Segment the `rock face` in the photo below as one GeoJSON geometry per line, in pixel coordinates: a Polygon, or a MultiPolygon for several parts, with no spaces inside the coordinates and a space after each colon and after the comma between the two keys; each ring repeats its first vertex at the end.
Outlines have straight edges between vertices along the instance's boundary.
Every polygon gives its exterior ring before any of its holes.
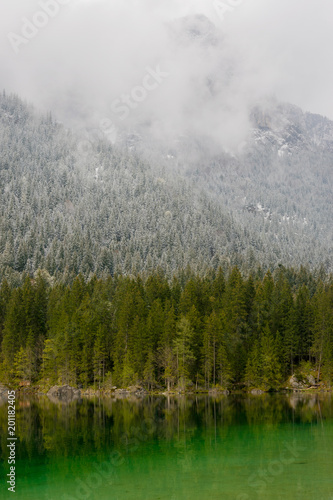
{"type": "Polygon", "coordinates": [[[64,402],[68,402],[74,399],[78,399],[81,395],[81,391],[68,385],[63,385],[65,386],[54,386],[48,391],[47,396],[51,399],[52,399],[64,402]]]}

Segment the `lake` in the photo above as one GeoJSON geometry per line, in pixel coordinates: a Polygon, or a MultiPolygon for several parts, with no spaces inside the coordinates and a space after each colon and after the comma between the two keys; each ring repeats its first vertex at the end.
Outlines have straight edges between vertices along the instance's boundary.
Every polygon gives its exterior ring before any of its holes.
{"type": "MultiPolygon", "coordinates": [[[[333,400],[331,394],[305,395],[297,393],[289,395],[240,396],[233,395],[216,398],[206,396],[150,397],[143,399],[86,399],[65,404],[51,402],[47,397],[19,399],[17,403],[16,488],[15,498],[27,500],[142,500],[250,500],[254,499],[277,500],[333,500],[333,400]]],[[[9,467],[7,463],[7,405],[3,400],[0,409],[1,451],[1,499],[12,495],[4,484],[9,467]]]]}

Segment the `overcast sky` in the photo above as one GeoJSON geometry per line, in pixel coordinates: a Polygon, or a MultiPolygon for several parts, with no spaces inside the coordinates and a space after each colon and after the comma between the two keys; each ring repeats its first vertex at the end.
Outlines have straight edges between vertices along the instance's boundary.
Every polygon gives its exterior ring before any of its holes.
{"type": "Polygon", "coordinates": [[[51,109],[59,119],[80,123],[85,120],[120,119],[120,112],[114,117],[114,102],[143,82],[148,70],[159,66],[163,76],[157,79],[158,88],[152,90],[152,78],[146,96],[135,103],[126,120],[150,120],[152,115],[155,121],[176,129],[180,134],[187,126],[207,128],[209,124],[221,131],[227,118],[229,129],[246,127],[245,115],[249,105],[261,97],[271,96],[298,105],[306,110],[333,118],[333,59],[331,54],[333,45],[333,0],[327,0],[173,0],[2,0],[0,6],[0,23],[1,33],[0,52],[1,86],[9,92],[16,92],[42,109],[51,109]],[[219,43],[214,47],[203,47],[199,44],[188,44],[177,37],[176,18],[203,12],[216,27],[219,43]],[[218,83],[214,89],[214,98],[206,99],[207,81],[215,78],[218,83]],[[220,122],[215,116],[218,108],[225,118],[220,122]],[[28,26],[26,19],[39,27],[28,26]]]}

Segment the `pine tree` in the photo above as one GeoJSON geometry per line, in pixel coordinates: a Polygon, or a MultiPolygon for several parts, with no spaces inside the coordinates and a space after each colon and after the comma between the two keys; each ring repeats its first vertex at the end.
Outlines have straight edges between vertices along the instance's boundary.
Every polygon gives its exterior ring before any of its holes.
{"type": "Polygon", "coordinates": [[[135,372],[133,367],[133,363],[131,360],[129,353],[127,352],[125,355],[124,361],[122,367],[121,379],[121,383],[123,387],[127,387],[136,384],[138,381],[138,376],[135,372]]]}
{"type": "Polygon", "coordinates": [[[174,354],[176,358],[178,383],[182,386],[183,390],[185,390],[186,381],[190,374],[192,364],[195,358],[191,346],[191,342],[193,338],[194,332],[191,326],[189,320],[185,317],[183,315],[177,323],[177,334],[175,339],[173,343],[173,348],[174,354]]]}
{"type": "Polygon", "coordinates": [[[7,383],[10,382],[10,379],[15,376],[14,359],[16,354],[21,347],[25,347],[26,340],[25,331],[25,317],[23,305],[23,298],[22,289],[19,288],[12,291],[10,302],[9,300],[6,316],[4,322],[3,339],[1,348],[2,354],[2,373],[7,383]]]}
{"type": "Polygon", "coordinates": [[[155,376],[155,358],[154,354],[152,350],[151,349],[148,353],[146,362],[144,368],[143,375],[144,379],[144,383],[147,384],[148,390],[149,392],[154,385],[156,381],[155,376]]]}
{"type": "Polygon", "coordinates": [[[218,366],[217,359],[217,355],[219,344],[219,339],[221,336],[221,325],[218,317],[214,311],[207,319],[204,330],[203,347],[202,351],[203,353],[203,358],[205,378],[207,382],[206,386],[210,387],[211,382],[215,386],[217,382],[217,370],[218,366]]]}
{"type": "Polygon", "coordinates": [[[168,391],[170,391],[176,376],[176,364],[173,349],[173,345],[176,329],[176,319],[174,309],[174,307],[168,299],[165,304],[164,316],[165,318],[163,333],[159,341],[158,350],[158,355],[159,365],[163,371],[161,375],[164,381],[168,391]]]}
{"type": "Polygon", "coordinates": [[[314,337],[313,352],[316,358],[317,372],[317,381],[319,382],[321,375],[325,376],[329,382],[331,381],[332,361],[332,342],[333,320],[333,288],[332,284],[327,290],[321,283],[319,289],[315,297],[314,337]],[[321,372],[324,366],[324,373],[321,372]]]}
{"type": "Polygon", "coordinates": [[[260,387],[262,383],[262,363],[261,348],[259,339],[257,339],[254,344],[253,348],[249,355],[246,366],[245,373],[245,382],[248,386],[253,387],[260,387]]]}
{"type": "Polygon", "coordinates": [[[306,359],[310,361],[311,357],[311,349],[313,342],[313,314],[310,299],[310,294],[308,288],[304,283],[297,293],[295,305],[295,317],[296,327],[298,331],[299,345],[299,360],[306,359]]]}
{"type": "Polygon", "coordinates": [[[3,334],[4,324],[7,313],[8,305],[11,295],[11,288],[8,283],[9,282],[5,279],[4,279],[1,285],[0,290],[0,346],[1,346],[3,338],[3,334]]]}
{"type": "Polygon", "coordinates": [[[221,267],[219,267],[217,274],[212,284],[212,295],[214,299],[214,306],[217,310],[221,308],[223,303],[223,297],[225,292],[226,286],[226,282],[225,278],[224,273],[221,267]]]}
{"type": "Polygon", "coordinates": [[[17,379],[22,381],[25,380],[32,381],[34,374],[35,376],[33,362],[30,350],[25,348],[21,347],[17,354],[15,356],[14,361],[14,365],[15,375],[17,379]]]}
{"type": "Polygon", "coordinates": [[[261,342],[261,349],[262,371],[262,381],[266,389],[275,389],[279,387],[282,381],[281,365],[280,364],[275,340],[267,324],[262,335],[261,342]]]}
{"type": "Polygon", "coordinates": [[[229,360],[227,350],[223,339],[220,339],[220,342],[217,355],[217,360],[218,374],[219,382],[222,388],[227,388],[232,380],[233,376],[232,366],[229,360]]]}
{"type": "Polygon", "coordinates": [[[231,272],[227,282],[225,297],[222,314],[221,315],[222,327],[225,337],[225,342],[227,343],[230,355],[230,361],[232,364],[232,369],[236,379],[241,380],[241,375],[245,367],[245,354],[242,346],[246,337],[246,315],[245,290],[244,281],[238,268],[234,267],[231,272]]]}
{"type": "Polygon", "coordinates": [[[58,351],[55,339],[46,339],[44,345],[43,355],[42,362],[42,376],[44,380],[49,380],[50,384],[56,384],[58,379],[58,351]]]}
{"type": "Polygon", "coordinates": [[[94,344],[93,353],[94,380],[98,382],[99,390],[101,387],[101,383],[104,384],[105,371],[106,363],[107,352],[105,342],[105,337],[103,328],[99,325],[94,344]]]}

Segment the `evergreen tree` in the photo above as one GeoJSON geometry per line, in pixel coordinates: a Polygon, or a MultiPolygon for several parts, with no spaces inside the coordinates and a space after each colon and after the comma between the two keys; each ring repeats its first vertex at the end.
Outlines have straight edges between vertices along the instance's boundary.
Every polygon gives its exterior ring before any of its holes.
{"type": "Polygon", "coordinates": [[[261,359],[262,365],[261,369],[262,373],[262,382],[267,389],[275,389],[279,387],[282,381],[281,367],[277,350],[276,342],[268,326],[265,327],[261,340],[261,359]]]}
{"type": "Polygon", "coordinates": [[[203,356],[205,379],[207,383],[206,385],[209,389],[211,383],[214,387],[217,383],[218,355],[219,341],[222,335],[221,330],[221,325],[218,317],[214,311],[206,321],[204,332],[203,356]]]}
{"type": "Polygon", "coordinates": [[[166,301],[165,306],[165,312],[164,314],[165,318],[163,334],[159,341],[158,350],[158,355],[159,365],[162,370],[162,376],[169,392],[176,376],[176,362],[173,350],[173,345],[176,329],[176,320],[174,308],[170,301],[166,301]]]}
{"type": "Polygon", "coordinates": [[[315,298],[314,334],[313,353],[316,357],[317,373],[317,381],[319,382],[321,375],[322,375],[331,383],[332,361],[332,342],[333,320],[333,288],[332,284],[327,290],[321,283],[315,298]],[[322,372],[324,366],[324,374],[322,372]]]}
{"type": "Polygon", "coordinates": [[[260,387],[262,383],[262,363],[261,348],[259,339],[257,339],[254,344],[253,348],[249,355],[246,366],[245,373],[245,382],[248,386],[253,387],[260,387]]]}
{"type": "Polygon", "coordinates": [[[233,378],[232,366],[230,362],[224,340],[220,339],[219,347],[218,349],[217,356],[218,378],[221,388],[227,388],[233,378]]]}
{"type": "Polygon", "coordinates": [[[99,389],[101,388],[101,384],[104,384],[104,380],[106,371],[106,365],[107,351],[105,343],[105,335],[102,327],[99,325],[94,344],[93,353],[94,380],[98,382],[99,389]]]}
{"type": "Polygon", "coordinates": [[[177,323],[177,334],[175,339],[173,343],[173,348],[174,354],[176,358],[177,368],[177,374],[178,382],[182,387],[184,391],[186,382],[190,374],[192,364],[195,358],[191,346],[191,342],[193,338],[194,332],[191,326],[189,320],[185,317],[183,315],[177,323]]]}
{"type": "Polygon", "coordinates": [[[51,385],[56,384],[58,379],[58,350],[55,339],[46,339],[44,346],[42,362],[42,376],[44,380],[48,380],[51,385]]]}
{"type": "Polygon", "coordinates": [[[156,381],[155,378],[155,358],[154,353],[150,350],[148,353],[146,362],[144,367],[143,376],[144,383],[147,384],[148,390],[149,392],[154,385],[156,381]]]}
{"type": "Polygon", "coordinates": [[[26,380],[31,382],[35,374],[33,370],[33,364],[31,358],[31,354],[28,349],[21,347],[17,354],[15,356],[14,361],[14,365],[15,375],[18,380],[26,380]]]}

